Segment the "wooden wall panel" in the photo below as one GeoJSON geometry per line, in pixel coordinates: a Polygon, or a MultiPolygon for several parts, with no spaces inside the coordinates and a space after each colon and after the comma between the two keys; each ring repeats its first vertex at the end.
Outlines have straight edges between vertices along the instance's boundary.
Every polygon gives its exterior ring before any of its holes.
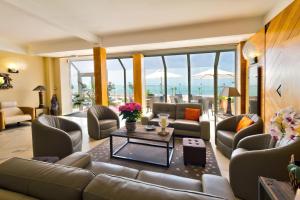
{"type": "Polygon", "coordinates": [[[271,21],[268,25],[250,38],[247,42],[251,42],[256,47],[259,64],[262,68],[262,88],[261,92],[262,98],[262,116],[265,122],[265,130],[267,133],[269,123],[271,118],[276,111],[291,106],[300,112],[300,34],[300,0],[295,0],[292,4],[285,9],[271,21]],[[277,94],[276,90],[279,86],[281,84],[281,97],[277,94]]]}
{"type": "Polygon", "coordinates": [[[265,119],[268,123],[273,114],[280,109],[291,106],[300,112],[300,38],[300,0],[296,0],[275,18],[270,22],[269,27],[266,33],[266,83],[265,106],[265,119]],[[279,86],[281,84],[281,97],[277,94],[276,90],[279,86]]]}

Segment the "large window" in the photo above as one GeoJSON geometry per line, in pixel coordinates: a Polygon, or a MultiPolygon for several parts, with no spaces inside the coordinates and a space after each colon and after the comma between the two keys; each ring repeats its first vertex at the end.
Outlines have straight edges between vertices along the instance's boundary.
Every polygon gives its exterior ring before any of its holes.
{"type": "Polygon", "coordinates": [[[113,59],[108,59],[107,62],[108,87],[108,89],[109,106],[117,112],[118,112],[118,108],[122,103],[133,101],[133,73],[132,58],[117,58],[113,59]]]}
{"type": "Polygon", "coordinates": [[[79,60],[77,61],[71,61],[70,64],[70,68],[72,96],[73,108],[73,112],[81,110],[85,110],[95,103],[94,88],[94,64],[92,60],[79,60]]]}
{"type": "MultiPolygon", "coordinates": [[[[218,113],[222,113],[226,112],[227,108],[227,97],[220,96],[220,94],[222,91],[224,87],[235,87],[235,72],[236,68],[235,63],[235,52],[233,51],[229,51],[225,52],[220,52],[220,54],[218,66],[218,75],[217,73],[218,81],[218,90],[217,92],[219,96],[218,98],[218,113]]],[[[234,115],[235,111],[235,99],[232,99],[231,104],[232,112],[234,115]]]]}
{"type": "Polygon", "coordinates": [[[120,59],[126,71],[126,94],[127,102],[133,102],[134,100],[133,94],[134,90],[133,85],[133,59],[131,58],[124,58],[120,59]]]}
{"type": "Polygon", "coordinates": [[[164,56],[167,71],[166,75],[167,81],[167,92],[168,96],[167,101],[170,102],[175,103],[179,103],[188,102],[188,78],[187,55],[174,55],[170,56],[164,56]]]}
{"type": "Polygon", "coordinates": [[[145,95],[147,103],[147,106],[151,106],[152,102],[164,102],[165,100],[165,89],[164,68],[163,61],[161,56],[156,56],[158,57],[145,57],[144,59],[144,63],[145,83],[145,89],[146,93],[145,95]]]}
{"type": "Polygon", "coordinates": [[[215,99],[217,104],[217,111],[225,111],[224,103],[226,98],[219,96],[220,93],[224,87],[235,87],[235,50],[230,50],[228,51],[216,51],[200,53],[194,53],[170,55],[162,55],[145,57],[144,61],[145,75],[146,101],[147,110],[151,110],[152,102],[163,102],[182,103],[186,102],[197,103],[202,103],[203,112],[208,114],[209,118],[214,115],[215,99]],[[218,95],[215,97],[215,90],[218,95]],[[217,80],[216,85],[213,83],[217,80]]]}

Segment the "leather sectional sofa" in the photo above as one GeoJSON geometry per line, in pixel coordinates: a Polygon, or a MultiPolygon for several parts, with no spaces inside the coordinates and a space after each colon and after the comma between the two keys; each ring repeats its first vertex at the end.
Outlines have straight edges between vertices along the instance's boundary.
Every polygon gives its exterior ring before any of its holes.
{"type": "Polygon", "coordinates": [[[201,104],[194,104],[190,103],[184,104],[162,103],[153,103],[152,113],[148,113],[147,115],[143,116],[141,121],[143,125],[154,125],[158,126],[159,121],[158,114],[163,113],[169,114],[169,126],[174,128],[175,135],[201,138],[208,141],[210,138],[210,125],[209,121],[204,121],[199,119],[199,121],[185,120],[184,118],[185,108],[196,108],[201,110],[201,104]]]}
{"type": "Polygon", "coordinates": [[[147,171],[140,171],[122,166],[99,162],[92,162],[90,156],[85,153],[77,152],[61,160],[54,164],[37,161],[18,158],[13,158],[6,161],[0,165],[0,199],[13,200],[34,200],[39,199],[50,200],[82,200],[137,200],[141,199],[146,200],[213,200],[226,199],[231,200],[235,198],[228,182],[225,178],[213,175],[203,175],[202,181],[171,175],[147,171]]]}

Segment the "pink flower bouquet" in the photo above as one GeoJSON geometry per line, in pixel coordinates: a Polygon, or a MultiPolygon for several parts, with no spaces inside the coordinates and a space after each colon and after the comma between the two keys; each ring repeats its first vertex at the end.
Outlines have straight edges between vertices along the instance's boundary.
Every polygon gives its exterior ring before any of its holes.
{"type": "Polygon", "coordinates": [[[281,110],[274,115],[271,120],[270,129],[270,133],[276,140],[280,140],[285,137],[288,137],[292,139],[296,136],[300,136],[300,115],[297,113],[291,108],[287,108],[281,110]]]}
{"type": "Polygon", "coordinates": [[[140,118],[142,114],[142,109],[140,104],[133,102],[131,103],[126,103],[123,105],[119,107],[120,115],[121,117],[122,115],[122,119],[126,119],[126,122],[136,122],[136,120],[140,118]]]}

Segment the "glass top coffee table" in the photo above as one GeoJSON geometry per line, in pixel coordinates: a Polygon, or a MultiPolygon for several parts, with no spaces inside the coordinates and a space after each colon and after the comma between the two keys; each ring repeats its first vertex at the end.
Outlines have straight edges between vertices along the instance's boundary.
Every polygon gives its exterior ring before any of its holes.
{"type": "Polygon", "coordinates": [[[126,128],[122,128],[117,130],[110,134],[110,154],[111,158],[117,158],[136,161],[146,163],[167,167],[169,167],[172,158],[173,152],[175,145],[173,131],[174,133],[174,128],[166,128],[166,131],[170,133],[165,136],[161,136],[157,133],[162,129],[159,127],[155,127],[155,130],[151,131],[146,131],[143,125],[138,125],[135,132],[131,133],[127,133],[126,128]],[[118,146],[119,147],[114,147],[114,137],[126,138],[125,142],[118,146]]]}

